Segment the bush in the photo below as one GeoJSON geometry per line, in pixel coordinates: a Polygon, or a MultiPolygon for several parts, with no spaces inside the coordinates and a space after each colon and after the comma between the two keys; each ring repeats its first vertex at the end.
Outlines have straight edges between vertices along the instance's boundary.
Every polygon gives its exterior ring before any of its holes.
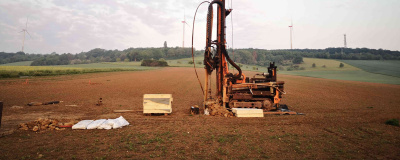
{"type": "Polygon", "coordinates": [[[168,66],[168,63],[166,61],[152,60],[146,59],[148,60],[143,60],[141,64],[141,66],[168,66]]]}
{"type": "Polygon", "coordinates": [[[344,64],[342,63],[340,63],[339,67],[342,68],[344,67],[344,64]]]}
{"type": "Polygon", "coordinates": [[[203,62],[199,61],[196,63],[201,65],[202,63],[203,62]]]}
{"type": "Polygon", "coordinates": [[[194,62],[193,61],[189,61],[188,64],[194,64],[194,62]]]}
{"type": "Polygon", "coordinates": [[[326,68],[326,65],[321,66],[324,68],[326,68]]]}
{"type": "Polygon", "coordinates": [[[316,66],[316,64],[314,62],[312,65],[312,68],[315,68],[316,66]]]}
{"type": "Polygon", "coordinates": [[[301,67],[297,65],[292,65],[286,68],[288,69],[285,70],[290,71],[301,70],[305,70],[305,68],[303,67],[301,67]]]}
{"type": "Polygon", "coordinates": [[[399,120],[397,119],[392,119],[388,120],[384,123],[388,125],[399,126],[399,120]]]}

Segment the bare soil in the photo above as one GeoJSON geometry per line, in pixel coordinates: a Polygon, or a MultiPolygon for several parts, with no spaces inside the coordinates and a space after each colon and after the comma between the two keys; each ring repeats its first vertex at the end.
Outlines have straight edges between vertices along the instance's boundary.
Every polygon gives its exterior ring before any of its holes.
{"type": "MultiPolygon", "coordinates": [[[[324,79],[282,75],[278,75],[278,80],[286,81],[285,88],[286,94],[281,102],[289,105],[291,110],[303,113],[306,115],[285,116],[267,115],[263,118],[231,118],[200,115],[190,116],[189,111],[191,105],[202,105],[202,93],[192,68],[165,68],[160,70],[146,71],[104,73],[38,78],[31,78],[28,84],[24,84],[25,79],[14,79],[0,80],[0,99],[4,104],[1,132],[11,134],[0,137],[0,159],[168,159],[336,159],[398,159],[400,155],[400,127],[386,125],[385,121],[393,118],[400,119],[400,85],[393,85],[324,79]],[[119,129],[111,130],[49,130],[38,132],[18,130],[18,124],[42,118],[69,120],[116,118],[123,115],[132,125],[119,129]],[[173,95],[173,114],[165,116],[146,116],[141,113],[143,94],[153,94],[164,93],[173,95]],[[26,106],[30,102],[59,101],[65,101],[59,104],[36,106],[26,106]],[[112,113],[118,109],[140,110],[133,113],[112,113]],[[95,106],[99,98],[103,98],[103,105],[95,106]]],[[[200,68],[199,73],[201,82],[205,78],[200,68]]],[[[248,71],[245,75],[254,75],[248,71]]]]}

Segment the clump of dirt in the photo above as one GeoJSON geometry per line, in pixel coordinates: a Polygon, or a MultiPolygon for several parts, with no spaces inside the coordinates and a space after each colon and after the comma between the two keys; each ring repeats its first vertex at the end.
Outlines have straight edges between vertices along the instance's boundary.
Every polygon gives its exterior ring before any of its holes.
{"type": "Polygon", "coordinates": [[[24,130],[31,130],[35,132],[47,130],[65,130],[64,126],[65,127],[72,127],[76,122],[77,121],[72,121],[64,123],[63,123],[56,119],[45,119],[39,118],[37,120],[25,123],[21,123],[19,126],[19,129],[24,130]]]}
{"type": "Polygon", "coordinates": [[[234,117],[233,113],[229,111],[224,107],[217,104],[215,104],[210,106],[209,105],[208,110],[210,115],[213,116],[229,117],[234,117]]]}

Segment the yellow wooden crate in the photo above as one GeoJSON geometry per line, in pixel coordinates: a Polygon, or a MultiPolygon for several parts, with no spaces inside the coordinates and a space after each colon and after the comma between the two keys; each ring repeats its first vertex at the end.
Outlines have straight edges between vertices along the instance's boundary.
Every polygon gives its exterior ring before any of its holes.
{"type": "Polygon", "coordinates": [[[168,114],[172,112],[172,100],[173,102],[172,94],[144,94],[143,101],[143,113],[147,114],[150,113],[168,113],[168,114]]]}

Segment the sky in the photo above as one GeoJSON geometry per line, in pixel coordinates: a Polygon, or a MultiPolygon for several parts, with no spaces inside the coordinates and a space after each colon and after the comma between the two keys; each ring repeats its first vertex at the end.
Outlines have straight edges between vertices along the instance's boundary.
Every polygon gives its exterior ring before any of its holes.
{"type": "MultiPolygon", "coordinates": [[[[190,48],[194,13],[197,7],[203,0],[47,0],[0,0],[0,52],[17,52],[22,50],[23,32],[28,18],[28,25],[27,30],[30,34],[25,36],[24,52],[47,54],[54,52],[59,53],[77,53],[88,51],[95,48],[101,48],[109,50],[122,50],[132,47],[162,47],[166,40],[169,47],[182,47],[183,35],[183,26],[182,21],[185,17],[187,23],[185,27],[184,46],[190,48]]],[[[344,47],[344,33],[347,37],[347,48],[359,48],[364,47],[376,49],[400,50],[400,4],[400,0],[242,0],[226,0],[226,6],[234,10],[226,19],[227,46],[235,48],[284,49],[290,49],[290,25],[293,24],[293,48],[304,49],[322,49],[330,47],[344,47]]],[[[199,9],[194,27],[194,48],[203,50],[205,43],[207,5],[203,4],[199,9]]]]}

